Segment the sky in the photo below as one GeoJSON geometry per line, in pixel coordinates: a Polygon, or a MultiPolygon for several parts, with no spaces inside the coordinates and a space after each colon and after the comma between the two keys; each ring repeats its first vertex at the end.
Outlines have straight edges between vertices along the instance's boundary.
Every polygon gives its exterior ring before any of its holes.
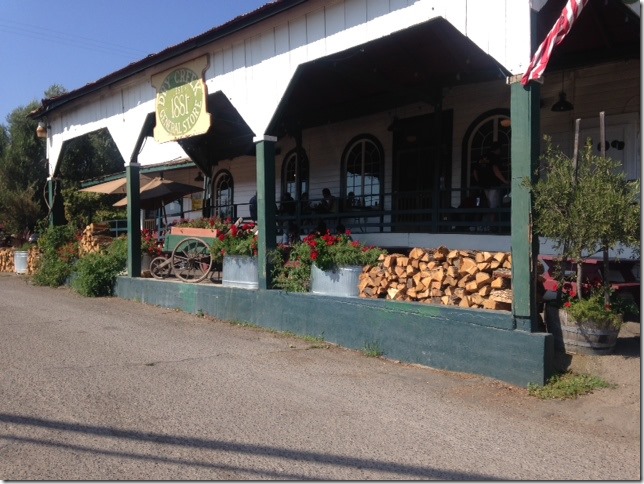
{"type": "Polygon", "coordinates": [[[0,124],[8,125],[7,116],[15,109],[43,99],[45,91],[53,84],[62,85],[68,92],[82,87],[147,56],[161,51],[221,25],[238,16],[253,11],[272,0],[62,0],[55,1],[39,0],[0,0],[0,61],[3,73],[0,77],[0,124]]]}

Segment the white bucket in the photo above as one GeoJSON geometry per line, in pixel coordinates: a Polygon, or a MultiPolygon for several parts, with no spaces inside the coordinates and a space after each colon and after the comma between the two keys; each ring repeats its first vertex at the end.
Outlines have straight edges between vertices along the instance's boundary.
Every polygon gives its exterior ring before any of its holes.
{"type": "Polygon", "coordinates": [[[28,251],[14,251],[14,269],[17,274],[27,274],[28,270],[28,251]]]}

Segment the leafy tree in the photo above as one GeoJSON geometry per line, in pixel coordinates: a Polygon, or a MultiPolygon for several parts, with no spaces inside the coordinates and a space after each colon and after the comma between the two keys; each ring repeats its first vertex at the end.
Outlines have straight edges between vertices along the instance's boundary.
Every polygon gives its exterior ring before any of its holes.
{"type": "Polygon", "coordinates": [[[609,158],[596,155],[590,140],[581,151],[577,165],[558,148],[553,147],[550,138],[546,137],[547,149],[542,157],[544,176],[531,186],[535,202],[535,226],[537,233],[553,240],[557,249],[561,251],[563,257],[578,262],[577,287],[582,288],[581,262],[602,251],[604,258],[604,297],[607,304],[611,293],[608,275],[608,250],[617,248],[620,244],[638,249],[640,241],[640,206],[639,201],[640,181],[628,182],[619,162],[609,158]]]}
{"type": "Polygon", "coordinates": [[[17,236],[16,243],[21,244],[38,219],[46,215],[46,205],[42,195],[48,174],[45,159],[45,144],[36,137],[37,122],[28,118],[28,114],[37,107],[35,102],[27,106],[15,109],[8,117],[9,125],[6,129],[3,125],[0,146],[0,221],[4,221],[6,229],[17,236]]]}
{"type": "Polygon", "coordinates": [[[78,186],[80,181],[118,172],[124,170],[124,161],[113,140],[106,129],[102,129],[66,142],[60,165],[59,173],[64,182],[66,188],[78,186]]]}

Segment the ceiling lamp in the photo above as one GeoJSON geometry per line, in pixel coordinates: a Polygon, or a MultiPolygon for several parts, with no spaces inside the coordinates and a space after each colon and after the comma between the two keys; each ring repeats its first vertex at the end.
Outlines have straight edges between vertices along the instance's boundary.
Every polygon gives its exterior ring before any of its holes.
{"type": "Polygon", "coordinates": [[[559,94],[559,100],[553,104],[550,111],[557,112],[565,112],[573,110],[573,104],[566,100],[566,94],[563,89],[564,85],[564,73],[562,70],[562,88],[559,94]]]}
{"type": "Polygon", "coordinates": [[[204,177],[201,171],[200,171],[196,177],[195,177],[194,181],[200,182],[204,181],[204,177]]]}

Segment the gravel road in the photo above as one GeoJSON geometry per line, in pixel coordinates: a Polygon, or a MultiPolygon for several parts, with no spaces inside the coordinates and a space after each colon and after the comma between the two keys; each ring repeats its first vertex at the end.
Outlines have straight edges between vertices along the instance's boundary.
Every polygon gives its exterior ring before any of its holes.
{"type": "Polygon", "coordinates": [[[625,334],[615,356],[572,360],[569,364],[594,368],[609,378],[614,372],[619,386],[571,401],[542,401],[529,396],[526,390],[483,377],[451,373],[397,362],[294,337],[115,298],[82,298],[66,288],[53,289],[31,286],[24,276],[0,275],[0,480],[256,480],[260,479],[369,480],[416,479],[463,480],[640,480],[640,390],[639,337],[625,334]]]}

